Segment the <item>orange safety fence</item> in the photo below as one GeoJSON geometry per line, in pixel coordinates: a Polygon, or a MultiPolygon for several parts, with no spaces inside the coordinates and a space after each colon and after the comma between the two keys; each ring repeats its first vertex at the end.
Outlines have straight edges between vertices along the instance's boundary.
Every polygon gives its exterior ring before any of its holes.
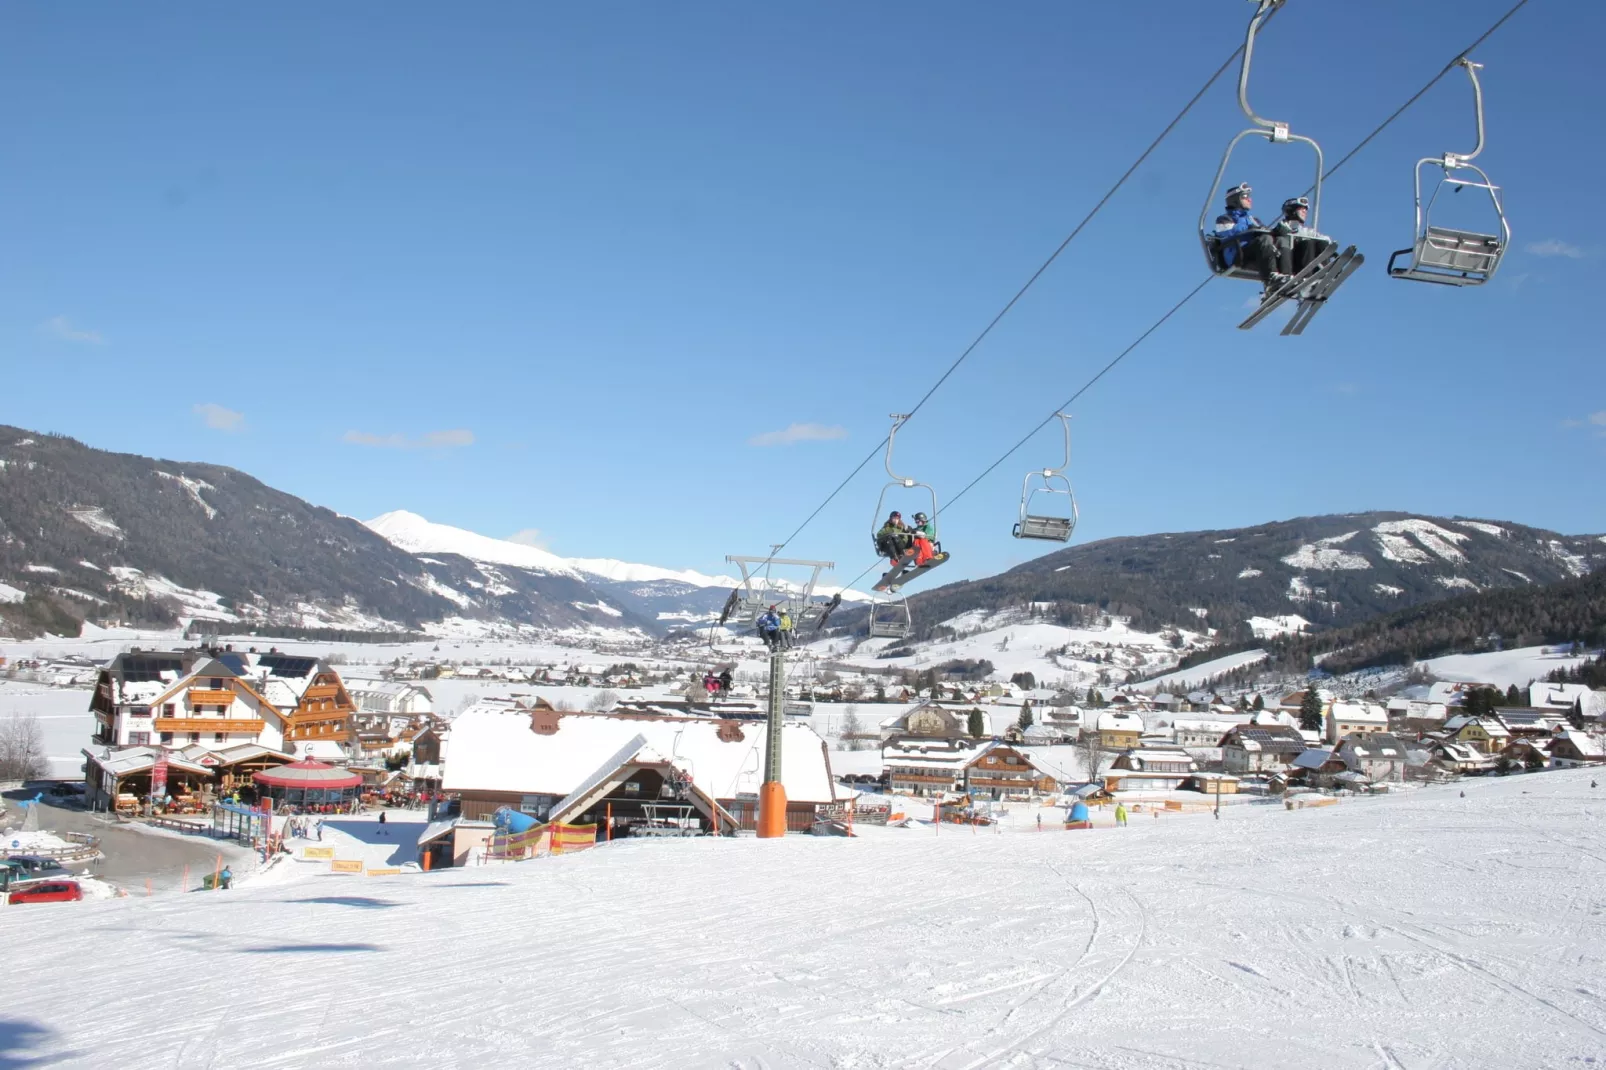
{"type": "Polygon", "coordinates": [[[578,825],[552,823],[532,827],[524,832],[513,834],[499,834],[492,838],[486,857],[491,860],[521,860],[549,854],[573,853],[596,845],[596,824],[578,825]]]}

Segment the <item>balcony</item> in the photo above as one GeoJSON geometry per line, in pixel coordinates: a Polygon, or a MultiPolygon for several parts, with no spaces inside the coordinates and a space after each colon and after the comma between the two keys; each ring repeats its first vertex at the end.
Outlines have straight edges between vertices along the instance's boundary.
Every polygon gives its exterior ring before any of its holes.
{"type": "Polygon", "coordinates": [[[260,734],[265,727],[265,720],[257,718],[239,718],[221,717],[193,718],[159,717],[153,723],[154,730],[158,732],[191,733],[214,733],[218,732],[260,734]]]}
{"type": "Polygon", "coordinates": [[[191,706],[200,705],[229,705],[235,700],[235,694],[230,690],[226,689],[218,690],[195,688],[187,692],[188,700],[191,706]]]}

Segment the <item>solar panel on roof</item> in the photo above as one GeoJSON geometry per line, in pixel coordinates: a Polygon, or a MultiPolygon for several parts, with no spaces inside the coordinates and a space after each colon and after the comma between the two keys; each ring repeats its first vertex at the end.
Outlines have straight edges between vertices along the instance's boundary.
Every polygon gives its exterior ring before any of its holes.
{"type": "Polygon", "coordinates": [[[239,675],[245,675],[247,671],[244,657],[240,653],[230,652],[225,652],[217,656],[217,660],[239,675]]]}
{"type": "Polygon", "coordinates": [[[271,675],[297,678],[305,676],[318,664],[316,658],[278,654],[269,654],[259,656],[259,664],[268,670],[271,675]]]}

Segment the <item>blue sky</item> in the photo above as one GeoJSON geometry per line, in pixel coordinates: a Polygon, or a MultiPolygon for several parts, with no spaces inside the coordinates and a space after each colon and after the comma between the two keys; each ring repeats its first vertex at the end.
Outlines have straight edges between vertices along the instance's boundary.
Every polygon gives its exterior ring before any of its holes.
{"type": "MultiPolygon", "coordinates": [[[[791,531],[966,345],[1238,41],[1251,8],[1243,3],[1154,0],[1146,4],[479,5],[349,3],[249,9],[220,5],[11,4],[0,37],[0,422],[67,433],[98,447],[231,465],[308,499],[362,518],[399,507],[498,537],[535,528],[553,551],[715,569],[726,552],[759,553],[791,531]],[[820,436],[769,445],[795,424],[820,436]]],[[[1408,243],[1414,159],[1471,144],[1470,93],[1461,74],[1446,79],[1331,181],[1322,226],[1370,259],[1301,340],[1235,330],[1252,285],[1218,281],[1077,404],[1073,476],[1084,513],[1076,538],[1230,526],[1306,514],[1388,508],[1515,520],[1569,532],[1605,532],[1606,381],[1597,329],[1603,254],[1589,180],[1605,170],[1596,46],[1606,28],[1602,5],[1534,0],[1482,48],[1490,141],[1481,161],[1506,189],[1516,245],[1494,285],[1466,292],[1385,279],[1387,253],[1408,243]]],[[[952,494],[1203,277],[1193,226],[1222,146],[1244,123],[1225,78],[900,436],[899,467],[952,494]]],[[[1261,111],[1321,140],[1334,161],[1504,11],[1510,0],[1292,0],[1262,37],[1251,96],[1261,111]]],[[[952,578],[998,571],[1040,551],[1008,538],[1022,473],[1058,455],[1051,427],[943,517],[952,578]]],[[[881,468],[872,464],[787,551],[863,568],[881,468]]],[[[1303,187],[1308,161],[1261,144],[1228,177],[1254,182],[1264,211],[1303,187]]]]}

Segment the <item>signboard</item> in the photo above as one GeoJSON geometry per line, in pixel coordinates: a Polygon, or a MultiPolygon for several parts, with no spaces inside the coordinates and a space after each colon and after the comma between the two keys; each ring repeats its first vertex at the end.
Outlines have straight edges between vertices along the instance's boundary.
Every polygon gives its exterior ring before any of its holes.
{"type": "Polygon", "coordinates": [[[402,871],[395,866],[390,868],[377,868],[367,870],[367,875],[372,876],[380,876],[397,875],[402,871]]]}
{"type": "Polygon", "coordinates": [[[333,859],[330,864],[330,872],[335,873],[363,873],[364,867],[362,860],[351,860],[333,859]]]}
{"type": "Polygon", "coordinates": [[[335,852],[335,847],[304,847],[302,858],[309,860],[333,860],[335,852]]]}
{"type": "Polygon", "coordinates": [[[152,769],[150,794],[153,799],[167,796],[167,784],[169,768],[169,762],[165,751],[157,759],[152,769]]]}

